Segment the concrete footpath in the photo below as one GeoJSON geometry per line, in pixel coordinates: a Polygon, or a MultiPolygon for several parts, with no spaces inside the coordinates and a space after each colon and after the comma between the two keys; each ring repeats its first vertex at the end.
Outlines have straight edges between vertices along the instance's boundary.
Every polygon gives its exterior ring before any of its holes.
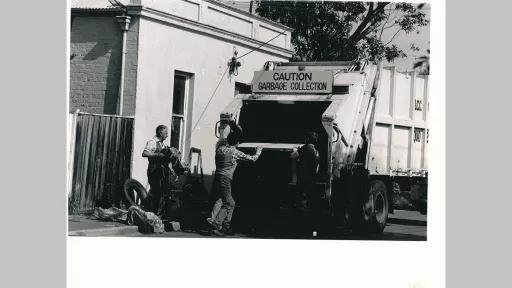
{"type": "Polygon", "coordinates": [[[137,226],[132,226],[117,222],[101,221],[92,218],[88,216],[70,215],[72,216],[68,216],[68,235],[71,236],[127,236],[137,234],[139,233],[137,226]]]}

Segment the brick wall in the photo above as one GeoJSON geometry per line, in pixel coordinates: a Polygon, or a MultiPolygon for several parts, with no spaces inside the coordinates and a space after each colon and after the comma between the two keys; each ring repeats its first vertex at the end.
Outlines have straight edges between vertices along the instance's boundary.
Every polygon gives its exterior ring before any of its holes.
{"type": "Polygon", "coordinates": [[[120,74],[121,58],[122,33],[119,25],[113,15],[106,16],[74,16],[71,32],[70,52],[73,58],[70,61],[70,112],[79,109],[84,112],[110,114],[116,114],[120,74]]]}

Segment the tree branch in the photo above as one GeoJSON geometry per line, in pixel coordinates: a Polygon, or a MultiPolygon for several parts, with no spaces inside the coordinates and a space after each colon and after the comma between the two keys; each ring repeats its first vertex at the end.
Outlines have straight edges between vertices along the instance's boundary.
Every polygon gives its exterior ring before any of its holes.
{"type": "Polygon", "coordinates": [[[389,10],[386,19],[386,20],[382,25],[381,32],[380,30],[379,40],[381,40],[383,32],[384,32],[385,28],[385,26],[388,22],[392,12],[390,8],[389,10]]]}
{"type": "Polygon", "coordinates": [[[370,21],[373,16],[373,5],[375,5],[371,2],[370,1],[368,11],[365,17],[361,23],[354,32],[348,39],[349,42],[357,42],[353,40],[356,39],[370,21]]]}
{"type": "Polygon", "coordinates": [[[398,29],[389,41],[382,46],[386,46],[393,41],[393,40],[396,36],[401,30],[402,29],[398,29]]]}
{"type": "Polygon", "coordinates": [[[392,28],[394,26],[398,24],[396,22],[404,18],[403,16],[399,17],[394,18],[392,22],[394,23],[386,27],[386,29],[388,28],[392,28]]]}
{"type": "Polygon", "coordinates": [[[349,37],[348,41],[354,43],[355,43],[361,39],[365,36],[371,31],[376,29],[374,26],[372,29],[372,24],[376,24],[376,17],[379,12],[383,11],[386,6],[390,4],[390,2],[379,2],[374,10],[373,7],[373,3],[370,3],[368,12],[363,20],[354,33],[349,37]],[[368,23],[371,25],[367,27],[368,23]]]}

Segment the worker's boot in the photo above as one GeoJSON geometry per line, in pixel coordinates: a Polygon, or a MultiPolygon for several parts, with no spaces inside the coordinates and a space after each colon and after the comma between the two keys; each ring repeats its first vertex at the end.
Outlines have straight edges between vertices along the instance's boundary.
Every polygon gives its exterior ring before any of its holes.
{"type": "Polygon", "coordinates": [[[224,223],[222,231],[225,235],[234,235],[234,233],[232,229],[231,228],[231,224],[229,223],[224,223]]]}
{"type": "Polygon", "coordinates": [[[215,235],[220,237],[224,236],[223,228],[219,225],[217,223],[213,222],[214,223],[211,223],[210,233],[209,234],[211,235],[215,235]]]}

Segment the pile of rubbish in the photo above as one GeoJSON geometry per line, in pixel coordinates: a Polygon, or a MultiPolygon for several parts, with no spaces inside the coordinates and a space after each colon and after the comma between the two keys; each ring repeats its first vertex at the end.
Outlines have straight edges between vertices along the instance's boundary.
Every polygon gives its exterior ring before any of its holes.
{"type": "MultiPolygon", "coordinates": [[[[127,210],[120,209],[115,207],[105,209],[98,207],[94,210],[94,218],[104,221],[111,221],[118,222],[129,225],[137,225],[140,233],[162,233],[165,231],[207,231],[209,227],[204,219],[206,219],[211,210],[208,190],[205,189],[202,162],[201,150],[197,148],[191,147],[189,155],[188,164],[192,163],[193,154],[196,154],[197,164],[192,172],[184,167],[179,160],[176,160],[172,167],[176,177],[171,183],[171,187],[168,194],[163,195],[168,198],[165,202],[165,209],[162,211],[161,218],[153,213],[144,211],[151,202],[152,193],[145,188],[141,183],[134,179],[127,179],[124,184],[124,193],[128,201],[132,206],[127,210]],[[186,169],[189,173],[184,173],[186,169]]],[[[171,153],[179,159],[179,152],[171,153]]]]}
{"type": "Polygon", "coordinates": [[[164,233],[164,225],[162,221],[158,216],[151,212],[146,212],[139,207],[134,205],[133,205],[128,209],[127,222],[128,225],[134,225],[138,226],[139,232],[144,233],[164,233]]]}
{"type": "Polygon", "coordinates": [[[125,210],[114,207],[108,208],[109,209],[104,209],[100,207],[96,207],[93,212],[93,213],[92,217],[98,220],[105,221],[109,221],[116,222],[125,223],[127,218],[127,211],[125,210]]]}
{"type": "Polygon", "coordinates": [[[125,210],[114,207],[109,208],[105,209],[99,207],[95,208],[94,212],[93,217],[99,220],[104,221],[120,222],[129,225],[133,225],[138,226],[139,232],[144,233],[164,233],[164,224],[158,216],[151,212],[147,212],[143,210],[138,206],[133,205],[127,210],[125,210]]]}

